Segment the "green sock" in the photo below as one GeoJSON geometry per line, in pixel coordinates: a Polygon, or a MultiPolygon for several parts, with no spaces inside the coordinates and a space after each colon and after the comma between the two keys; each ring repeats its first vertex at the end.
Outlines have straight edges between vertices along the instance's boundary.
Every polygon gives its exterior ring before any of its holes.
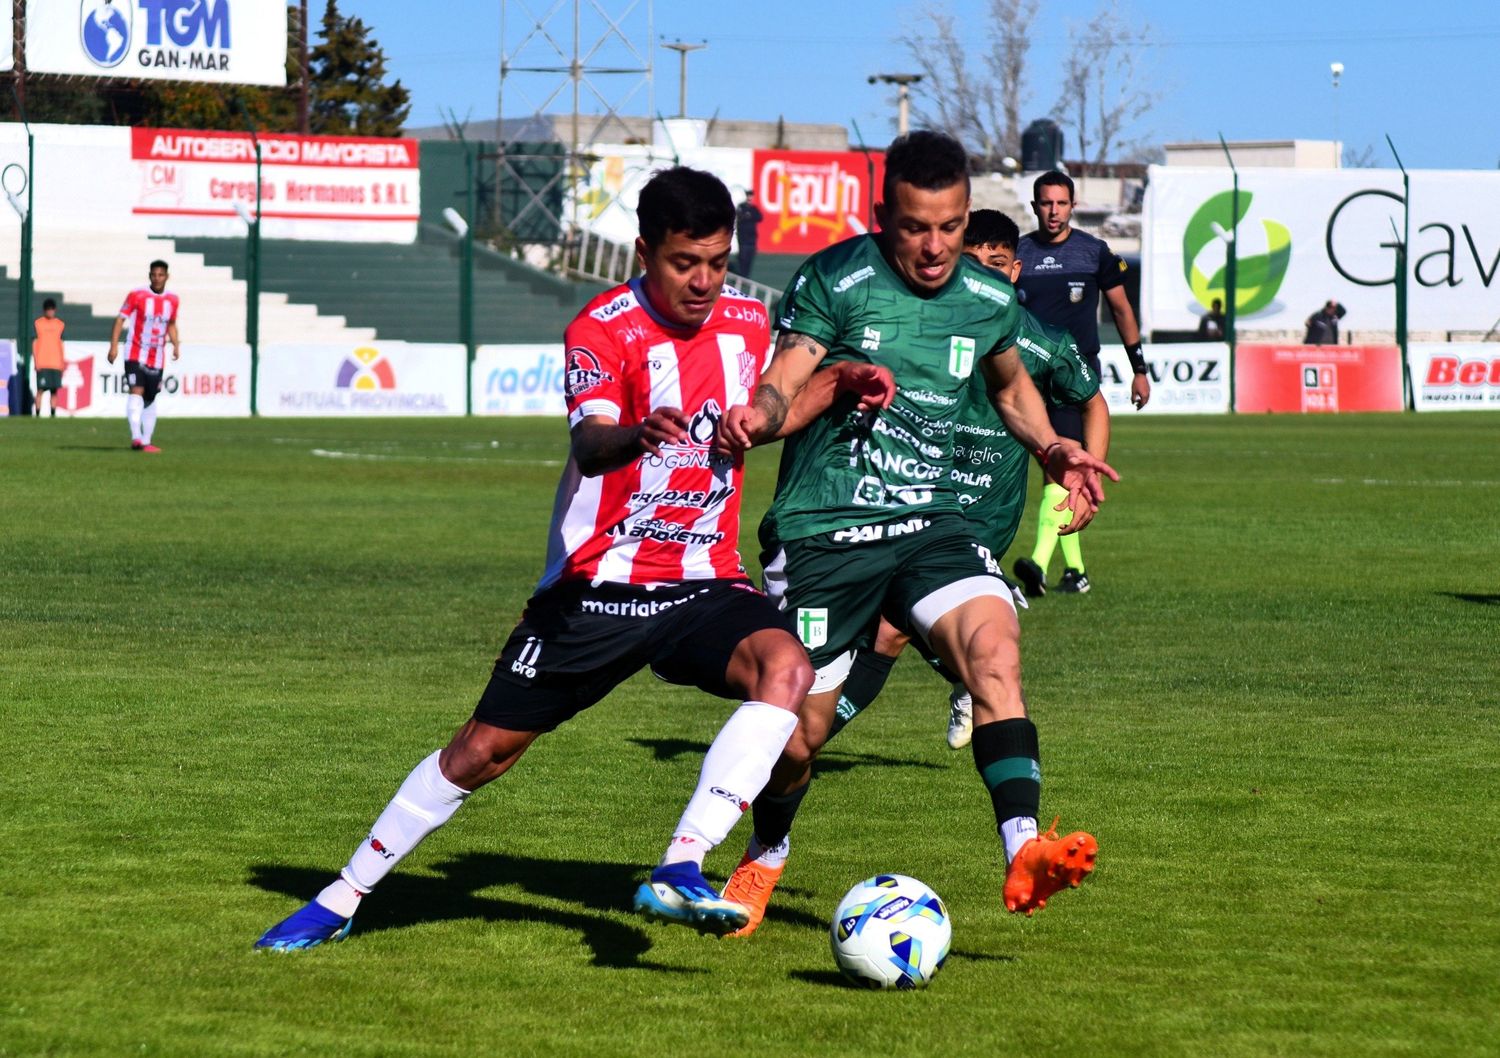
{"type": "Polygon", "coordinates": [[[1066,567],[1077,570],[1079,573],[1083,573],[1085,568],[1081,553],[1081,545],[1080,534],[1069,534],[1058,537],[1066,567]]]}
{"type": "Polygon", "coordinates": [[[1071,521],[1071,512],[1052,509],[1067,497],[1067,490],[1055,483],[1047,483],[1044,488],[1039,508],[1036,545],[1031,558],[1045,573],[1059,540],[1057,529],[1071,521]]]}

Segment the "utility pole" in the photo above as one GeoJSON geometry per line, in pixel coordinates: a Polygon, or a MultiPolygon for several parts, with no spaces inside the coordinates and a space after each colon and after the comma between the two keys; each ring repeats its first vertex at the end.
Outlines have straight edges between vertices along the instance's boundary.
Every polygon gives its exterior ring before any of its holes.
{"type": "Polygon", "coordinates": [[[677,118],[687,118],[687,56],[690,52],[706,48],[706,41],[695,44],[690,44],[677,41],[670,43],[664,43],[662,47],[678,52],[680,63],[679,105],[677,118]]]}
{"type": "Polygon", "coordinates": [[[909,100],[910,86],[922,81],[924,75],[912,73],[899,73],[893,74],[884,73],[870,76],[868,80],[869,84],[881,83],[897,85],[898,89],[898,135],[906,135],[909,130],[909,100]]]}
{"type": "Polygon", "coordinates": [[[298,104],[298,130],[303,135],[307,135],[309,131],[309,88],[310,72],[308,68],[308,41],[309,37],[307,0],[300,0],[300,31],[299,50],[300,78],[298,104]]]}

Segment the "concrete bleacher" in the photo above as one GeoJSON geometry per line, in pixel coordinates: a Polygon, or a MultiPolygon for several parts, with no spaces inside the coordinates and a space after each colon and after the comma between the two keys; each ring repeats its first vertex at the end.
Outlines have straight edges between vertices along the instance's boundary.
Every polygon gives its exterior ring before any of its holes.
{"type": "MultiPolygon", "coordinates": [[[[458,243],[452,236],[426,229],[416,244],[350,243],[278,240],[262,240],[261,290],[275,291],[295,305],[311,305],[372,329],[377,339],[422,342],[456,342],[460,340],[458,243]]],[[[474,274],[474,322],[476,343],[560,342],[565,327],[583,304],[603,287],[562,280],[504,256],[476,246],[474,274]]],[[[176,239],[178,250],[203,256],[211,265],[232,270],[235,280],[242,280],[246,269],[243,239],[176,239]]]]}

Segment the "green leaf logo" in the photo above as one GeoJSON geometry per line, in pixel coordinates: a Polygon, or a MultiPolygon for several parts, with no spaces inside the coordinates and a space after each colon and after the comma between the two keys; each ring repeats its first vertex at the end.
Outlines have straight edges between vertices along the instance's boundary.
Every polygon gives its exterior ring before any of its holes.
{"type": "MultiPolygon", "coordinates": [[[[1210,308],[1213,297],[1224,298],[1226,271],[1222,266],[1211,276],[1207,276],[1197,267],[1197,260],[1204,249],[1218,238],[1217,228],[1227,232],[1243,221],[1254,195],[1242,190],[1239,194],[1239,216],[1233,217],[1233,191],[1227,191],[1212,196],[1193,214],[1186,227],[1183,238],[1184,276],[1195,298],[1205,309],[1210,308]]],[[[1244,316],[1264,308],[1272,302],[1284,279],[1289,265],[1291,249],[1290,232],[1284,225],[1271,220],[1262,220],[1268,252],[1262,255],[1238,256],[1235,314],[1244,316]]]]}

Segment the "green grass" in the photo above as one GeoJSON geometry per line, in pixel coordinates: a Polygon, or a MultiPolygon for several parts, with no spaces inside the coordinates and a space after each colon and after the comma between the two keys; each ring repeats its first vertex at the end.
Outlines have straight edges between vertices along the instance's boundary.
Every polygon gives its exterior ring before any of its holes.
{"type": "MultiPolygon", "coordinates": [[[[123,422],[0,422],[0,1055],[657,1055],[661,1054],[1303,1056],[1492,1055],[1500,1028],[1500,661],[1500,415],[1120,420],[1115,461],[1126,476],[1084,541],[1094,593],[1040,600],[1023,619],[1028,696],[1043,736],[1045,810],[1100,837],[1096,876],[1029,921],[1003,913],[994,819],[968,756],[943,745],[946,689],[910,657],[899,663],[884,699],[835,743],[799,821],[794,859],[765,927],[746,943],[637,923],[629,895],[663,845],[728,704],[641,678],[538,744],[513,773],[479,795],[367,901],[349,943],[292,957],[251,953],[254,937],[326,883],[411,766],[465,719],[537,574],[564,435],[560,422],[185,421],[166,413],[154,459],[125,451],[123,422]],[[916,874],[942,893],[955,916],[954,957],[928,992],[872,995],[839,984],[828,951],[825,919],[850,883],[882,869],[916,874]]],[[[751,466],[748,532],[768,497],[775,465],[768,451],[751,466]]],[[[739,830],[709,863],[722,878],[744,840],[739,830]]]]}

